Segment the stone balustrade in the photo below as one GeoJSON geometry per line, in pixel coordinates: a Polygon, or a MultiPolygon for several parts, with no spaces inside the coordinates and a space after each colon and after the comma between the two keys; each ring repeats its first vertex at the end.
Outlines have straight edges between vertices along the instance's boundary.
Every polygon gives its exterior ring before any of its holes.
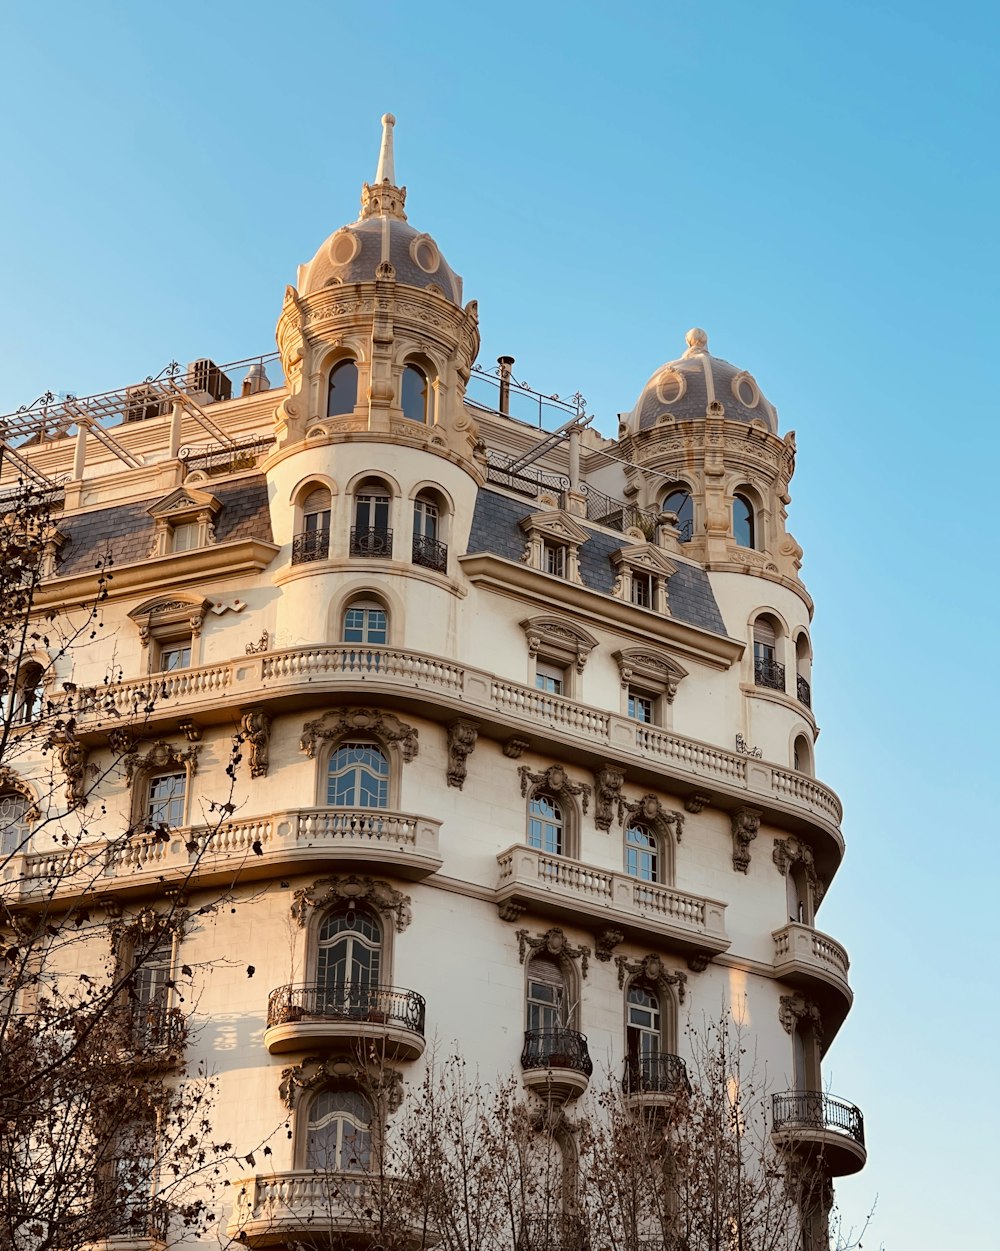
{"type": "Polygon", "coordinates": [[[374,1231],[380,1216],[398,1215],[403,1198],[401,1183],[397,1180],[357,1173],[310,1169],[290,1171],[246,1178],[233,1183],[234,1205],[228,1234],[246,1246],[286,1245],[301,1236],[311,1245],[319,1238],[326,1240],[374,1231]]]}

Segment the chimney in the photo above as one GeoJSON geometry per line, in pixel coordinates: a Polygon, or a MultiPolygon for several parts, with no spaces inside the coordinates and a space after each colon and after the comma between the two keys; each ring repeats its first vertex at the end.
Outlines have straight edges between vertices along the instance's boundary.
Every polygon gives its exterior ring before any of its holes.
{"type": "Polygon", "coordinates": [[[510,381],[515,358],[505,355],[497,358],[499,369],[500,386],[499,403],[499,412],[504,415],[509,415],[510,381]]]}

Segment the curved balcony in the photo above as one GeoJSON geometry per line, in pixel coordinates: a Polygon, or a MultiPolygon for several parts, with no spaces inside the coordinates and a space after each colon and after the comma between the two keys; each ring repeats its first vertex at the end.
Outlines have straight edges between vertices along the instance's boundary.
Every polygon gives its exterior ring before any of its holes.
{"type": "Polygon", "coordinates": [[[270,993],[264,1044],[272,1055],[318,1047],[355,1053],[373,1051],[380,1057],[392,1060],[414,1060],[424,1052],[425,1001],[417,992],[389,987],[360,985],[355,983],[311,984],[281,986],[270,993]]]}
{"type": "Polygon", "coordinates": [[[678,1095],[689,1093],[691,1089],[685,1062],[678,1056],[665,1052],[655,1052],[639,1056],[630,1056],[626,1059],[623,1086],[629,1104],[646,1108],[671,1105],[678,1095]]]}
{"type": "Polygon", "coordinates": [[[806,1156],[833,1176],[845,1176],[861,1171],[866,1161],[866,1153],[863,1115],[855,1105],[821,1092],[793,1092],[772,1095],[772,1128],[774,1136],[785,1145],[806,1156]]]}
{"type": "MultiPolygon", "coordinates": [[[[400,1210],[404,1205],[400,1181],[357,1173],[316,1170],[296,1170],[242,1179],[233,1184],[236,1197],[227,1235],[247,1247],[304,1246],[370,1247],[382,1243],[381,1226],[391,1220],[394,1245],[400,1230],[400,1210]]],[[[419,1231],[414,1226],[413,1247],[420,1245],[419,1231]]],[[[401,1246],[412,1245],[404,1233],[401,1246]]]]}
{"type": "Polygon", "coordinates": [[[521,1062],[525,1088],[545,1097],[562,1103],[580,1096],[587,1088],[593,1069],[585,1035],[567,1027],[556,1027],[549,1029],[525,1031],[521,1062]]]}
{"type": "Polygon", "coordinates": [[[775,946],[774,964],[775,974],[791,986],[806,991],[820,1003],[823,1013],[825,1031],[828,1043],[836,1035],[853,1001],[853,993],[848,982],[849,959],[846,950],[831,937],[809,926],[792,922],[772,934],[775,946]]]}
{"type": "Polygon", "coordinates": [[[327,559],[329,554],[330,540],[330,533],[329,528],[300,532],[293,537],[291,563],[296,564],[327,559]]]}
{"type": "Polygon", "coordinates": [[[443,573],[447,571],[448,546],[435,538],[424,535],[414,535],[412,542],[412,559],[414,564],[426,568],[443,573]]]}

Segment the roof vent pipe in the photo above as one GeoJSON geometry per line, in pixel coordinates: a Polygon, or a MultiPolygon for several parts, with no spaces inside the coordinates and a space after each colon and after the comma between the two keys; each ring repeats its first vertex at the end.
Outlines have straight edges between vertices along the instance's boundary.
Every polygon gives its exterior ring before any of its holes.
{"type": "Polygon", "coordinates": [[[510,387],[510,382],[512,374],[512,368],[516,360],[511,356],[504,355],[497,358],[499,369],[500,386],[499,391],[499,412],[504,415],[509,415],[510,387]]]}

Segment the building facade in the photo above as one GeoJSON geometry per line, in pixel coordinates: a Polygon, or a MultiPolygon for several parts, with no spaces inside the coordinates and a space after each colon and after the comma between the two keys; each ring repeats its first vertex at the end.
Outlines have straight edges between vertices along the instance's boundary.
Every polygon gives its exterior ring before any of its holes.
{"type": "Polygon", "coordinates": [[[22,755],[4,773],[6,902],[13,913],[44,892],[68,908],[89,899],[93,925],[122,927],[180,900],[186,918],[145,969],[137,994],[155,1031],[176,1005],[178,967],[196,969],[183,1064],[217,1074],[220,1137],[272,1149],[230,1194],[222,1226],[248,1246],[307,1244],[324,1217],[309,1186],[321,1147],[344,1165],[384,1110],[344,1079],[344,1064],[374,1047],[403,1088],[418,1082],[435,1041],[457,1047],[485,1074],[516,1072],[528,1097],[557,1101],[568,1118],[601,1072],[635,1095],[670,1097],[686,1059],[683,1022],[730,1011],[747,1022],[771,1083],[770,1132],[790,1151],[820,1150],[826,1176],[856,1172],[866,1160],[861,1112],[825,1092],[821,1059],[852,1004],[845,949],[817,927],[819,907],[844,855],[839,799],[815,775],[809,596],[799,576],[802,550],[785,526],[796,447],[752,375],[713,355],[701,329],[647,381],[613,439],[600,436],[581,411],[520,389],[505,357],[494,374],[477,373],[477,310],[434,240],[409,222],[386,116],[376,179],[363,187],[360,219],[333,232],[287,290],[277,327],[278,356],[220,368],[208,359],[107,396],[38,405],[7,420],[8,476],[24,463],[61,493],[50,563],[35,609],[69,613],[104,583],[99,639],[59,655],[37,643],[15,677],[25,724],[36,707],[75,695],[76,734],[58,757],[70,852],[30,832],[45,761],[22,755]],[[83,858],[100,829],[107,853],[83,858]]]}

